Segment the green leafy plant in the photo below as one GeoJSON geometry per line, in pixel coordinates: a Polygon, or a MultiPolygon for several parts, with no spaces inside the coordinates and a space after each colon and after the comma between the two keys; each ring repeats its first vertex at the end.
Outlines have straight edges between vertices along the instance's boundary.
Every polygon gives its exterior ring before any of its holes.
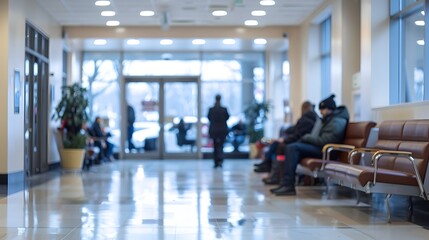
{"type": "Polygon", "coordinates": [[[254,102],[248,106],[245,110],[245,114],[247,122],[247,132],[249,136],[249,141],[250,143],[254,143],[263,138],[264,134],[264,124],[267,119],[267,115],[269,111],[270,106],[269,103],[265,102],[254,102]]]}
{"type": "Polygon", "coordinates": [[[62,126],[58,129],[63,132],[63,142],[64,148],[84,148],[86,144],[86,136],[85,131],[81,128],[88,120],[87,107],[88,109],[88,99],[87,90],[79,85],[76,83],[70,86],[64,86],[62,98],[56,107],[51,119],[60,120],[62,126]]]}

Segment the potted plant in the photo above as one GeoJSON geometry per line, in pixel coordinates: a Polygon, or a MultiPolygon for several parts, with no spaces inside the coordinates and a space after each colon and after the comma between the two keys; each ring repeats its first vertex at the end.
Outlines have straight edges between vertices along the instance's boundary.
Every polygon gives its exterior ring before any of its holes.
{"type": "Polygon", "coordinates": [[[253,103],[248,106],[245,110],[245,114],[247,122],[247,133],[249,137],[250,151],[250,157],[253,158],[257,156],[257,152],[256,142],[264,137],[264,124],[267,119],[267,115],[269,111],[269,103],[265,102],[258,102],[254,101],[253,103]]]}
{"type": "Polygon", "coordinates": [[[88,120],[87,107],[88,109],[88,101],[87,90],[83,88],[77,83],[72,85],[63,87],[63,92],[61,100],[56,107],[51,119],[58,120],[62,123],[59,129],[59,134],[61,138],[60,144],[64,147],[60,147],[61,165],[64,169],[73,170],[77,170],[82,168],[83,161],[87,137],[84,129],[82,129],[88,120]]]}

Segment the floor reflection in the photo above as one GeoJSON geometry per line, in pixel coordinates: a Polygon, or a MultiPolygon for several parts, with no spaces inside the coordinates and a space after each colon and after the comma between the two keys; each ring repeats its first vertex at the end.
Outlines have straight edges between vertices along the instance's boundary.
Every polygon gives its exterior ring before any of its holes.
{"type": "MultiPolygon", "coordinates": [[[[298,197],[274,197],[269,192],[269,188],[262,184],[260,175],[253,173],[251,160],[228,160],[222,169],[213,169],[210,160],[123,160],[97,166],[87,172],[77,173],[60,173],[41,181],[29,185],[27,189],[0,199],[0,239],[187,239],[315,239],[378,239],[382,236],[388,239],[427,239],[427,223],[418,225],[407,221],[403,211],[394,210],[393,224],[386,224],[384,207],[374,195],[374,206],[363,203],[356,205],[352,195],[337,191],[330,199],[323,195],[324,187],[298,187],[298,197]]],[[[402,209],[401,201],[396,201],[396,207],[402,209]]],[[[421,206],[427,203],[415,202],[421,206]]]]}

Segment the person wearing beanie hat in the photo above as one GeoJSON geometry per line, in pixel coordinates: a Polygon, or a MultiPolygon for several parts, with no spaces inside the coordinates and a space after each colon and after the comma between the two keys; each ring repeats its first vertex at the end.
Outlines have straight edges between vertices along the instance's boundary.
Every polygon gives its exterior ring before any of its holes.
{"type": "Polygon", "coordinates": [[[319,103],[319,110],[324,109],[328,109],[335,110],[336,108],[336,104],[334,100],[335,96],[333,93],[332,95],[327,98],[323,100],[319,103]]]}
{"type": "Polygon", "coordinates": [[[283,177],[279,187],[270,190],[271,192],[279,196],[291,196],[296,195],[295,186],[295,172],[298,164],[302,159],[307,157],[318,158],[322,158],[322,149],[325,144],[332,143],[340,143],[343,141],[347,124],[349,119],[349,114],[347,108],[344,106],[337,107],[334,99],[335,95],[332,95],[320,102],[319,107],[320,112],[323,117],[322,120],[322,125],[318,133],[304,135],[298,142],[287,145],[285,151],[285,169],[283,177]]]}

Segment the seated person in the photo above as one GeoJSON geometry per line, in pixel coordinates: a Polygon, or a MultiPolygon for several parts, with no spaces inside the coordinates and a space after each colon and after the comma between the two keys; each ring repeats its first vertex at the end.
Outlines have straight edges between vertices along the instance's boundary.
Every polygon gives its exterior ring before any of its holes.
{"type": "Polygon", "coordinates": [[[347,124],[349,119],[349,114],[347,108],[344,106],[337,107],[334,99],[335,95],[332,95],[319,103],[319,110],[323,117],[320,130],[314,134],[306,134],[297,142],[288,144],[285,149],[285,170],[279,187],[269,190],[273,193],[279,196],[287,195],[286,196],[296,195],[295,188],[295,179],[297,166],[301,159],[308,157],[321,158],[322,156],[322,149],[325,144],[332,143],[340,143],[343,141],[347,124]]]}
{"type": "Polygon", "coordinates": [[[113,144],[108,141],[107,138],[111,136],[110,133],[106,133],[102,127],[101,126],[101,118],[97,116],[95,119],[94,123],[92,125],[90,134],[94,135],[92,136],[94,140],[94,145],[100,148],[100,154],[101,160],[106,160],[111,161],[113,157],[113,144]]]}
{"type": "Polygon", "coordinates": [[[195,140],[188,139],[187,137],[187,133],[188,131],[191,127],[191,125],[185,123],[183,118],[181,118],[179,122],[175,127],[176,129],[177,127],[177,144],[178,146],[189,145],[191,146],[191,151],[195,144],[195,140]]]}
{"type": "Polygon", "coordinates": [[[232,143],[235,152],[239,151],[239,146],[245,141],[246,133],[246,126],[242,120],[240,119],[238,123],[231,128],[230,131],[232,134],[232,143]]]}
{"type": "Polygon", "coordinates": [[[294,126],[288,128],[284,131],[282,131],[282,136],[278,139],[274,140],[269,146],[269,150],[265,153],[263,162],[257,165],[254,171],[257,172],[270,172],[272,167],[272,161],[275,160],[275,155],[279,148],[284,148],[285,144],[289,144],[297,141],[306,134],[311,132],[316,122],[320,120],[318,116],[314,110],[314,106],[310,101],[305,101],[301,106],[301,117],[294,126]]]}

